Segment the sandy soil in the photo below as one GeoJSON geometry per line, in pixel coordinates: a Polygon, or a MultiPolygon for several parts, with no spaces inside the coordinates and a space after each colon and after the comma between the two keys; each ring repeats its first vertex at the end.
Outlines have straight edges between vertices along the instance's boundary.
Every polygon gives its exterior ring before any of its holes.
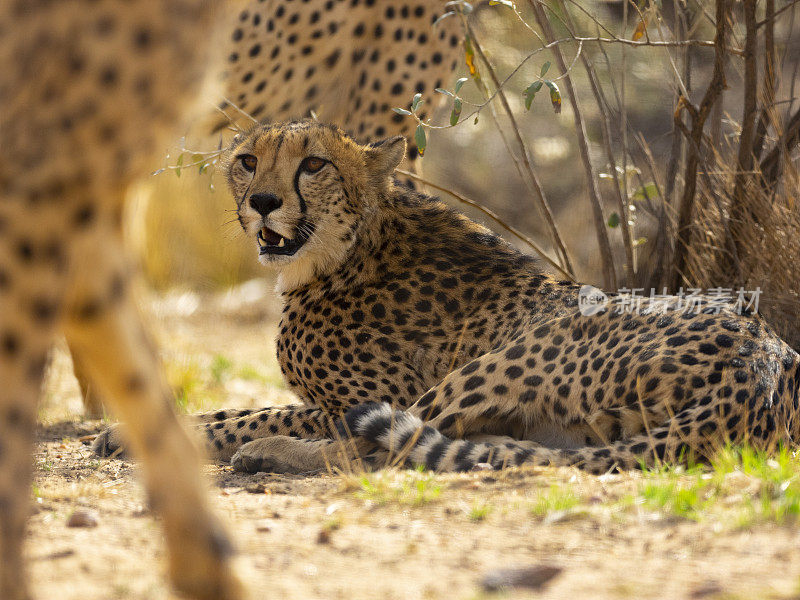
{"type": "MultiPolygon", "coordinates": [[[[720,518],[694,521],[649,508],[637,500],[644,476],[628,474],[593,477],[571,469],[542,469],[435,476],[411,471],[291,477],[265,474],[243,476],[222,465],[206,467],[215,505],[230,523],[242,555],[242,566],[256,598],[371,599],[588,598],[799,599],[800,530],[795,526],[766,523],[740,528],[720,518]],[[496,582],[509,584],[517,578],[522,585],[491,591],[496,582]]],[[[157,599],[168,598],[159,526],[147,507],[134,464],[120,460],[98,460],[80,439],[103,428],[104,423],[80,418],[80,396],[63,349],[57,350],[46,388],[37,453],[34,507],[27,549],[35,598],[72,600],[157,599]],[[74,513],[98,519],[95,527],[68,527],[74,513]]],[[[256,284],[225,297],[173,296],[150,302],[168,365],[191,365],[180,375],[192,409],[216,402],[238,406],[288,402],[292,396],[280,387],[273,352],[276,312],[269,293],[256,284]]]]}

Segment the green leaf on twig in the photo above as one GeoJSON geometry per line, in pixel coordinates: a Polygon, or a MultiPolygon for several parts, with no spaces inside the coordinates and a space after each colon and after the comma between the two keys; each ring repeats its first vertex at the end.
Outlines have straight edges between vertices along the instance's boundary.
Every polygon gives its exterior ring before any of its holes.
{"type": "Polygon", "coordinates": [[[462,101],[459,97],[454,99],[453,108],[450,117],[450,125],[454,126],[458,123],[462,110],[462,101]]]}
{"type": "Polygon", "coordinates": [[[541,89],[543,84],[542,81],[535,81],[526,88],[524,92],[525,100],[525,109],[529,111],[536,93],[541,89]]]}
{"type": "Polygon", "coordinates": [[[550,97],[553,108],[556,114],[560,114],[561,110],[561,102],[562,100],[560,91],[558,87],[555,82],[549,80],[545,80],[544,82],[550,90],[550,97]]]}
{"type": "Polygon", "coordinates": [[[417,127],[415,133],[415,142],[417,146],[420,156],[423,156],[425,151],[426,145],[426,134],[423,125],[420,123],[417,127]]]}

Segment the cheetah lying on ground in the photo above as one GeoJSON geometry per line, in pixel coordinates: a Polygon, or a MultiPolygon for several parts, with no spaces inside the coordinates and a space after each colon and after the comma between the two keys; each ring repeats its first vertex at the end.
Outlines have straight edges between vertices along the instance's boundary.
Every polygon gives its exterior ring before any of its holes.
{"type": "MultiPolygon", "coordinates": [[[[202,118],[191,124],[190,136],[204,138],[220,132],[228,135],[230,128],[252,126],[254,117],[266,121],[283,121],[316,113],[320,119],[335,123],[366,141],[399,134],[410,136],[415,122],[392,111],[393,106],[407,106],[415,93],[422,93],[430,102],[419,110],[422,119],[435,101],[434,88],[451,86],[457,62],[463,55],[459,19],[451,17],[433,25],[446,9],[444,0],[294,0],[250,0],[224,3],[219,20],[225,31],[214,50],[225,63],[220,85],[224,99],[216,112],[209,103],[202,118]]],[[[96,399],[82,373],[84,361],[79,344],[69,343],[85,396],[96,399]]],[[[88,406],[91,415],[103,415],[99,404],[89,401],[88,406]]],[[[410,138],[409,160],[415,160],[418,153],[410,138]]]]}
{"type": "MultiPolygon", "coordinates": [[[[374,447],[408,454],[410,462],[441,470],[467,470],[477,463],[577,465],[596,473],[694,456],[701,460],[723,443],[748,441],[763,449],[798,440],[798,394],[800,359],[758,316],[742,317],[726,307],[716,314],[650,310],[625,315],[609,308],[585,317],[578,309],[579,285],[544,274],[535,259],[521,253],[484,228],[435,200],[392,183],[392,172],[403,157],[406,142],[400,137],[361,147],[335,127],[303,122],[280,126],[259,126],[235,140],[227,155],[225,169],[243,230],[256,242],[262,263],[278,269],[278,289],[285,304],[276,348],[284,377],[305,405],[249,411],[218,411],[201,417],[212,456],[231,461],[238,469],[306,472],[338,464],[374,447]],[[337,441],[352,434],[357,443],[337,441]]],[[[97,451],[108,454],[120,444],[112,430],[97,439],[97,451]]]]}
{"type": "Polygon", "coordinates": [[[172,412],[172,394],[160,375],[156,353],[145,332],[129,289],[130,269],[121,245],[121,214],[126,183],[148,171],[147,157],[166,144],[189,100],[196,91],[208,58],[204,50],[213,22],[212,3],[189,0],[56,0],[4,0],[0,5],[0,293],[0,599],[29,599],[24,574],[22,543],[30,507],[31,457],[39,394],[47,352],[62,327],[80,352],[89,375],[129,427],[133,449],[144,459],[146,482],[153,508],[162,515],[170,556],[170,574],[175,587],[190,598],[216,600],[241,598],[241,587],[229,564],[231,548],[226,534],[208,509],[193,447],[172,412]]]}

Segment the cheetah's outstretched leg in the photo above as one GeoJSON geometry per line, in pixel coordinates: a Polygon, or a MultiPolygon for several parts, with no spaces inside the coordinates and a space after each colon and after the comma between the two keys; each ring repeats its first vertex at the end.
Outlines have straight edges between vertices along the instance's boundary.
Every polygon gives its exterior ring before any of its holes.
{"type": "Polygon", "coordinates": [[[305,439],[279,435],[255,440],[240,447],[230,461],[236,470],[251,473],[260,472],[308,474],[330,471],[356,472],[384,467],[391,464],[391,453],[378,447],[362,438],[320,439],[305,439]]]}
{"type": "Polygon", "coordinates": [[[335,430],[335,419],[323,409],[301,405],[293,405],[285,407],[277,407],[258,410],[246,416],[230,418],[212,423],[201,425],[208,448],[208,453],[216,460],[228,461],[240,447],[253,441],[276,436],[287,436],[293,438],[308,439],[331,438],[335,430]]]}
{"type": "MultiPolygon", "coordinates": [[[[228,462],[242,445],[263,438],[269,438],[275,436],[285,436],[308,439],[331,438],[335,430],[334,423],[336,418],[322,409],[304,405],[291,405],[253,410],[222,409],[189,417],[191,425],[200,430],[205,446],[207,456],[213,460],[228,462]]],[[[112,426],[97,437],[94,443],[94,451],[101,456],[117,455],[124,450],[126,435],[119,426],[112,426]]]]}
{"type": "Polygon", "coordinates": [[[68,339],[80,354],[89,376],[116,413],[126,422],[131,446],[135,455],[143,458],[146,482],[153,508],[163,515],[170,560],[171,578],[177,589],[192,599],[238,599],[241,595],[240,585],[230,568],[231,547],[226,534],[208,508],[200,478],[196,451],[178,422],[171,406],[171,394],[160,372],[156,353],[145,331],[137,308],[128,290],[128,271],[118,231],[112,226],[99,225],[76,246],[75,267],[80,276],[68,292],[66,323],[68,339]]]}

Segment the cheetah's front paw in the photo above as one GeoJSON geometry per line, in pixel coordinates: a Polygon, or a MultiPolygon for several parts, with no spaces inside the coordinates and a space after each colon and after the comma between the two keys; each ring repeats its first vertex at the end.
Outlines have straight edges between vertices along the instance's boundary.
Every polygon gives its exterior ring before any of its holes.
{"type": "Polygon", "coordinates": [[[257,439],[241,446],[231,459],[231,464],[236,470],[249,473],[264,472],[287,474],[314,473],[327,468],[324,456],[310,441],[302,440],[286,436],[273,436],[266,438],[257,439]]]}
{"type": "Polygon", "coordinates": [[[121,426],[117,424],[110,427],[99,433],[93,442],[92,447],[93,452],[99,456],[104,457],[125,457],[126,453],[125,448],[127,444],[124,440],[121,426]]]}

